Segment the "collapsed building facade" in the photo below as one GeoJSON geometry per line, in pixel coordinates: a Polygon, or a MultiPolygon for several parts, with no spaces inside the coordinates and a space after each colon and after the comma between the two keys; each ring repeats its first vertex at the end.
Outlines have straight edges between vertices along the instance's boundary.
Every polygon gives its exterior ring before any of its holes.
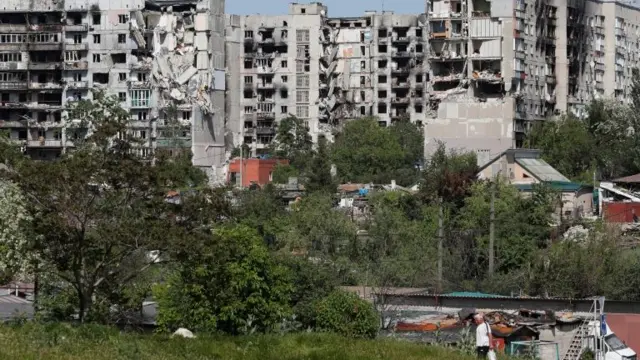
{"type": "Polygon", "coordinates": [[[0,6],[0,125],[9,132],[11,139],[22,145],[26,153],[37,159],[53,159],[74,146],[73,139],[83,134],[69,131],[68,109],[74,102],[92,97],[91,89],[102,89],[120,100],[122,107],[130,111],[132,133],[142,141],[137,151],[146,155],[161,147],[172,150],[192,149],[194,164],[207,172],[213,180],[224,161],[224,0],[48,0],[34,1],[4,0],[0,6]]]}

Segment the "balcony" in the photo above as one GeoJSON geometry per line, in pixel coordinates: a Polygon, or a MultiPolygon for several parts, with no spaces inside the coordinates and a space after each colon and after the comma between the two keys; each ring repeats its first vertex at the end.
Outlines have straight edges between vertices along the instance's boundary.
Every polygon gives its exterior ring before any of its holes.
{"type": "Polygon", "coordinates": [[[392,41],[394,43],[406,43],[410,42],[410,37],[405,35],[406,36],[399,36],[395,35],[397,36],[393,36],[392,41]]]}
{"type": "Polygon", "coordinates": [[[29,82],[28,87],[29,89],[42,90],[49,90],[62,89],[62,83],[59,81],[49,81],[51,82],[46,82],[42,83],[38,82],[29,82]]]}
{"type": "Polygon", "coordinates": [[[393,51],[392,53],[392,57],[397,58],[406,58],[411,57],[411,53],[407,51],[393,51]]]}
{"type": "Polygon", "coordinates": [[[258,120],[271,120],[275,119],[276,115],[274,112],[259,112],[255,114],[255,118],[258,120]]]}
{"type": "Polygon", "coordinates": [[[255,133],[255,128],[251,127],[252,128],[244,128],[243,130],[243,134],[246,136],[253,136],[255,133]]]}
{"type": "Polygon", "coordinates": [[[403,104],[407,104],[410,102],[410,98],[408,97],[395,97],[391,99],[391,103],[393,104],[397,104],[401,105],[403,104]]]}
{"type": "Polygon", "coordinates": [[[393,81],[391,85],[392,88],[409,88],[410,85],[408,81],[406,80],[404,81],[393,81]]]}
{"type": "Polygon", "coordinates": [[[393,67],[391,73],[408,73],[412,70],[411,69],[409,66],[405,66],[403,67],[395,68],[394,70],[393,67]]]}
{"type": "Polygon", "coordinates": [[[68,32],[87,32],[89,29],[89,25],[87,24],[75,24],[71,25],[67,24],[69,25],[65,25],[65,31],[68,32]]]}
{"type": "Polygon", "coordinates": [[[35,24],[33,25],[29,25],[28,30],[29,32],[40,33],[58,33],[62,31],[62,25],[60,24],[35,24]]]}
{"type": "Polygon", "coordinates": [[[65,50],[72,51],[87,51],[89,47],[88,44],[89,43],[83,43],[75,44],[65,43],[65,50]]]}
{"type": "Polygon", "coordinates": [[[256,127],[255,130],[256,134],[259,135],[275,135],[276,131],[276,128],[273,126],[267,127],[269,126],[263,126],[261,127],[256,127]]]}
{"type": "Polygon", "coordinates": [[[68,62],[64,62],[63,66],[64,70],[86,70],[88,67],[88,61],[66,61],[68,62]]]}
{"type": "Polygon", "coordinates": [[[0,82],[0,90],[23,90],[28,88],[28,84],[26,80],[22,81],[16,81],[0,82]]]}
{"type": "Polygon", "coordinates": [[[270,83],[260,82],[262,83],[258,83],[256,87],[258,88],[256,89],[274,89],[275,87],[274,83],[270,83]]]}
{"type": "Polygon", "coordinates": [[[28,65],[28,69],[31,70],[59,70],[63,67],[61,62],[29,62],[28,65]]]}
{"type": "Polygon", "coordinates": [[[47,140],[41,139],[43,140],[30,140],[26,142],[26,146],[28,147],[49,148],[58,148],[63,147],[63,142],[60,140],[47,140]]]}
{"type": "Polygon", "coordinates": [[[256,69],[257,74],[272,74],[276,72],[275,68],[267,66],[258,66],[256,69]]]}
{"type": "Polygon", "coordinates": [[[150,99],[148,98],[143,98],[139,99],[131,99],[129,108],[149,108],[150,106],[150,99]]]}
{"type": "Polygon", "coordinates": [[[86,81],[70,81],[72,82],[67,82],[67,88],[70,89],[88,89],[89,87],[88,82],[86,81]]]}
{"type": "Polygon", "coordinates": [[[26,44],[29,51],[61,51],[63,47],[63,43],[61,42],[50,42],[44,43],[46,42],[38,43],[34,42],[30,42],[26,44]]]}

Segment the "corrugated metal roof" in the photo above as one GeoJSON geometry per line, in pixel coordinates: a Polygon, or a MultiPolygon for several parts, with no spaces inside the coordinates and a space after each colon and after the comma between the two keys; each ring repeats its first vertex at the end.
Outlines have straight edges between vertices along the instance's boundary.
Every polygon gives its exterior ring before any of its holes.
{"type": "MultiPolygon", "coordinates": [[[[578,191],[583,188],[591,188],[594,186],[588,185],[584,185],[579,183],[567,182],[550,181],[544,183],[550,185],[552,189],[564,192],[574,192],[578,191]]],[[[514,186],[521,191],[533,191],[533,184],[515,184],[514,186]]]]}
{"type": "Polygon", "coordinates": [[[612,180],[613,183],[640,183],[640,173],[638,174],[636,174],[612,180]]]}
{"type": "Polygon", "coordinates": [[[491,294],[478,292],[453,292],[446,294],[442,294],[442,296],[455,297],[479,298],[505,298],[506,296],[499,295],[495,294],[491,294]]]}
{"type": "Polygon", "coordinates": [[[564,182],[568,183],[571,181],[563,175],[545,161],[541,159],[529,158],[516,158],[515,161],[534,176],[538,179],[542,181],[551,181],[564,182]]]}

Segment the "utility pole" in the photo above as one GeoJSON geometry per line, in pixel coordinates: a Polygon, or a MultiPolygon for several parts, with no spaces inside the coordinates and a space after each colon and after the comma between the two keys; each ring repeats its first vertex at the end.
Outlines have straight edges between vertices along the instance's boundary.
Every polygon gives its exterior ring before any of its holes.
{"type": "Polygon", "coordinates": [[[438,237],[437,260],[437,292],[440,293],[442,292],[443,275],[443,251],[444,229],[444,206],[442,198],[440,198],[439,203],[438,226],[438,237]]]}
{"type": "Polygon", "coordinates": [[[497,181],[492,181],[490,193],[491,195],[490,202],[490,207],[489,240],[489,276],[492,276],[494,272],[494,261],[495,263],[494,254],[495,232],[495,197],[496,187],[497,181]]]}

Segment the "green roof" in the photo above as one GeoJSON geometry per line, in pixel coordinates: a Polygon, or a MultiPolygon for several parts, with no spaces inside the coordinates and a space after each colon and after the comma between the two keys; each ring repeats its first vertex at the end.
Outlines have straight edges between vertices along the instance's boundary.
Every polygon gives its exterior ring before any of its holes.
{"type": "MultiPolygon", "coordinates": [[[[546,181],[542,183],[548,185],[553,189],[562,192],[576,192],[583,188],[592,188],[592,185],[588,185],[584,184],[571,182],[553,181],[546,181]]],[[[514,186],[521,191],[533,191],[533,184],[515,184],[514,186]]]]}
{"type": "Polygon", "coordinates": [[[505,297],[505,296],[494,294],[490,294],[478,292],[451,292],[453,293],[444,294],[441,296],[456,297],[478,298],[501,298],[505,297]]]}

